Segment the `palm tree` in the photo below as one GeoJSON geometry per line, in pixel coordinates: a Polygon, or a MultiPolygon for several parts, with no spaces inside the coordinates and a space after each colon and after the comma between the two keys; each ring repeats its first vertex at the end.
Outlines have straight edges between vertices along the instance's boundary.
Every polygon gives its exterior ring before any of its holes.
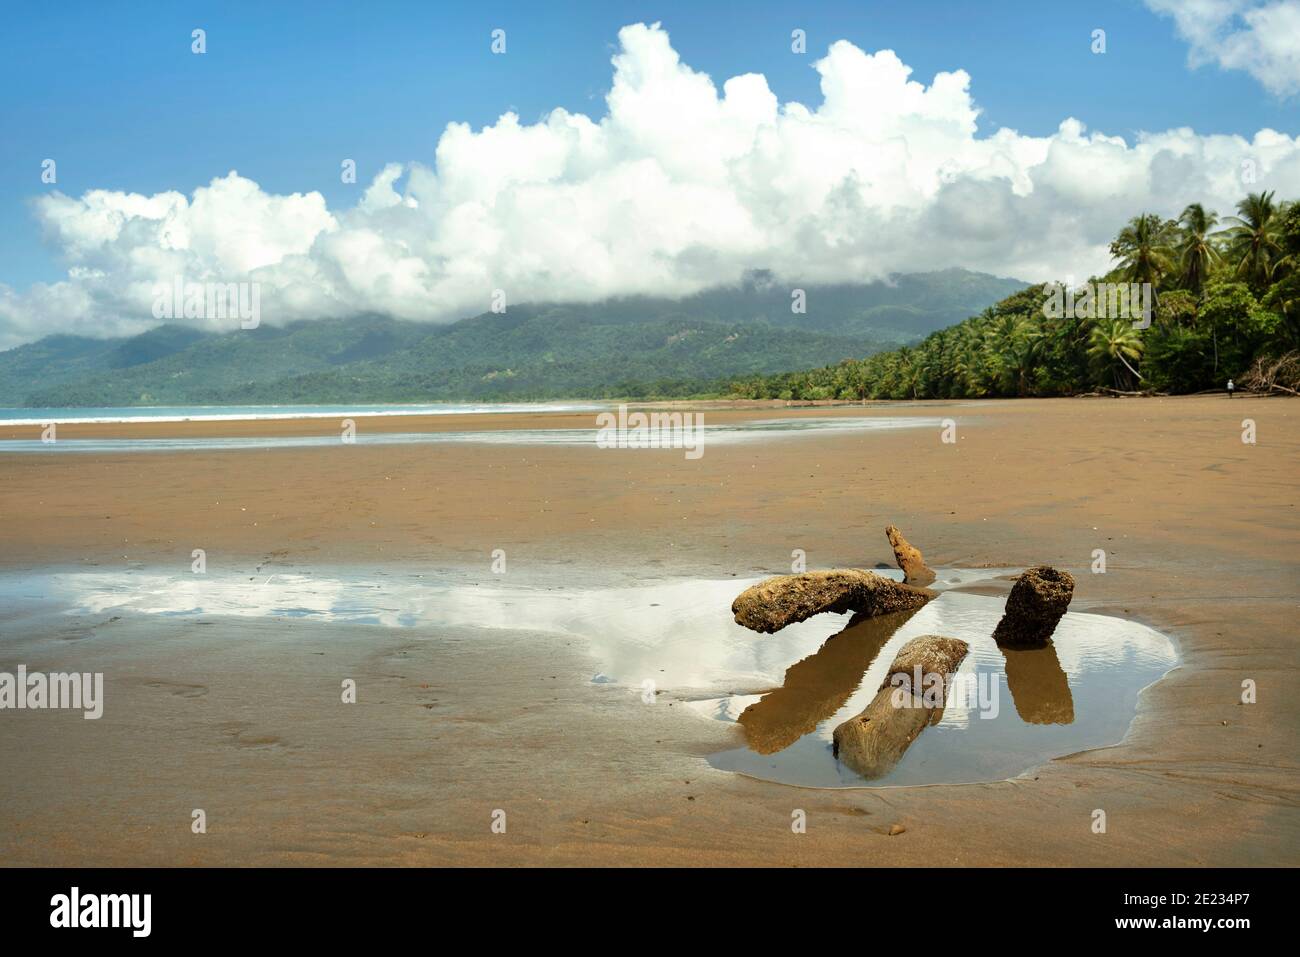
{"type": "Polygon", "coordinates": [[[1004,372],[1007,389],[1020,397],[1031,393],[1030,379],[1037,362],[1043,338],[1041,325],[1024,316],[1004,315],[999,318],[993,329],[996,353],[1000,369],[1004,372]]]}
{"type": "Polygon", "coordinates": [[[980,373],[982,350],[981,338],[976,327],[974,320],[968,320],[955,328],[950,364],[954,394],[964,396],[981,394],[980,373]]]}
{"type": "Polygon", "coordinates": [[[895,373],[895,382],[897,390],[901,393],[901,397],[914,399],[918,398],[917,392],[919,381],[919,371],[916,361],[916,350],[906,347],[902,347],[897,351],[898,363],[895,373]]]}
{"type": "Polygon", "coordinates": [[[1124,279],[1131,283],[1150,283],[1153,293],[1163,277],[1174,270],[1170,248],[1175,238],[1175,224],[1149,213],[1132,218],[1110,245],[1111,257],[1120,261],[1118,267],[1124,279]]]}
{"type": "Polygon", "coordinates": [[[1184,209],[1179,220],[1181,225],[1178,251],[1183,284],[1199,298],[1206,278],[1212,268],[1221,258],[1218,249],[1208,236],[1218,221],[1217,214],[1206,211],[1200,203],[1192,203],[1184,209]]]}
{"type": "Polygon", "coordinates": [[[1236,206],[1240,216],[1230,217],[1235,225],[1219,233],[1226,238],[1228,256],[1237,263],[1237,273],[1258,291],[1268,284],[1277,261],[1283,258],[1283,251],[1277,237],[1277,228],[1280,223],[1278,209],[1273,200],[1275,192],[1268,191],[1258,194],[1250,194],[1236,206]]]}
{"type": "Polygon", "coordinates": [[[1093,326],[1089,336],[1088,355],[1100,364],[1110,365],[1116,388],[1122,388],[1120,364],[1139,381],[1143,378],[1128,360],[1138,360],[1143,352],[1142,339],[1129,320],[1111,319],[1097,322],[1093,326]]]}

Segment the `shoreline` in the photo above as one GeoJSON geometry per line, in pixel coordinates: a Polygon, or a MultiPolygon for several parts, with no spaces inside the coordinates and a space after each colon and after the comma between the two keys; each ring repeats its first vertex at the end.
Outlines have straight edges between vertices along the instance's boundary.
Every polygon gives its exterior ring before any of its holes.
{"type": "Polygon", "coordinates": [[[622,402],[615,400],[591,400],[592,408],[583,410],[519,409],[498,412],[487,407],[457,412],[368,411],[235,415],[144,417],[0,420],[0,455],[6,454],[5,442],[40,440],[45,424],[55,422],[58,438],[112,440],[117,439],[312,437],[337,436],[345,419],[354,421],[357,433],[412,434],[597,429],[597,415],[621,407],[638,410],[695,411],[708,416],[707,425],[736,425],[775,419],[797,420],[811,411],[827,417],[922,417],[933,409],[977,406],[994,411],[1003,403],[1071,403],[1076,401],[1139,398],[1157,401],[1209,399],[1236,401],[1290,398],[1277,393],[1243,394],[1229,400],[1225,393],[1199,393],[1193,396],[1105,396],[1097,394],[1024,399],[810,400],[687,400],[622,402]]]}
{"type": "MultiPolygon", "coordinates": [[[[365,411],[365,405],[354,407],[360,411],[314,412],[148,416],[123,416],[116,418],[40,417],[17,420],[0,419],[0,455],[6,441],[38,439],[45,424],[55,422],[60,437],[105,439],[124,438],[230,438],[264,436],[327,436],[337,434],[343,418],[354,419],[361,430],[388,434],[487,431],[521,431],[529,429],[594,429],[597,415],[624,406],[631,410],[695,411],[708,414],[715,424],[744,423],[767,419],[797,419],[810,411],[833,417],[914,415],[922,418],[926,410],[977,405],[991,409],[1011,403],[1062,403],[1089,400],[1142,398],[1156,401],[1211,397],[1200,393],[1195,396],[1105,396],[1098,394],[1021,399],[1003,398],[982,399],[846,400],[766,400],[730,399],[645,401],[607,400],[573,400],[591,404],[589,409],[541,409],[515,408],[498,411],[490,403],[457,412],[400,411],[400,405],[383,406],[384,411],[365,411]]],[[[1274,392],[1248,395],[1253,399],[1288,399],[1274,392]]],[[[202,407],[216,411],[224,407],[202,407]]],[[[1212,396],[1226,399],[1226,393],[1212,396]]]]}
{"type": "MultiPolygon", "coordinates": [[[[359,432],[401,433],[495,431],[520,431],[528,429],[595,429],[597,414],[618,408],[619,403],[613,402],[589,410],[559,411],[544,410],[480,411],[459,413],[345,412],[304,415],[224,417],[217,418],[181,417],[135,419],[126,417],[110,421],[69,421],[55,419],[59,438],[132,438],[296,436],[326,436],[338,434],[342,419],[352,418],[359,432]]],[[[720,424],[741,423],[770,418],[796,418],[810,409],[834,416],[851,416],[865,412],[890,411],[891,415],[912,404],[827,402],[822,404],[746,400],[735,403],[625,403],[629,409],[700,410],[720,424]]],[[[40,439],[42,424],[34,419],[17,422],[0,420],[0,455],[6,440],[40,439]]]]}

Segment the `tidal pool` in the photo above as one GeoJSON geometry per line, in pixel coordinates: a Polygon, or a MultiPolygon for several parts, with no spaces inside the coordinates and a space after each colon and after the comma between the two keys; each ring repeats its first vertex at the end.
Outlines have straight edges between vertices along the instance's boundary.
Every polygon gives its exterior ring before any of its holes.
{"type": "Polygon", "coordinates": [[[990,637],[1003,611],[1003,598],[947,590],[921,610],[851,623],[786,671],[781,687],[760,696],[696,703],[720,720],[735,720],[744,732],[745,745],[710,757],[712,766],[774,781],[817,788],[971,783],[1006,779],[1064,754],[1115,744],[1123,738],[1135,714],[1139,693],[1177,664],[1174,646],[1164,635],[1138,623],[1106,616],[1068,612],[1045,649],[1003,650],[990,637]],[[895,654],[907,641],[927,633],[959,638],[970,644],[970,653],[959,669],[957,685],[937,723],[925,729],[887,774],[868,781],[837,761],[831,750],[834,727],[865,710],[884,680],[895,654]]]}
{"type": "MultiPolygon", "coordinates": [[[[330,623],[428,629],[435,641],[440,626],[519,632],[521,642],[542,631],[576,636],[586,643],[593,661],[592,689],[628,695],[628,707],[683,705],[698,718],[735,724],[736,746],[708,758],[714,767],[784,784],[833,788],[965,783],[1007,779],[1060,755],[1120,742],[1134,717],[1140,692],[1177,664],[1171,640],[1145,625],[1119,618],[1071,612],[1062,620],[1049,647],[1031,651],[1003,651],[991,639],[1005,598],[962,589],[1016,573],[1010,569],[941,569],[934,585],[940,596],[920,610],[856,622],[846,615],[823,615],[763,637],[733,623],[730,601],[758,578],[676,579],[622,583],[612,575],[593,585],[595,574],[566,570],[555,580],[379,567],[346,570],[192,574],[146,569],[123,571],[55,571],[0,575],[0,598],[14,616],[37,614],[225,620],[236,628],[240,618],[313,620],[321,623],[321,642],[328,642],[330,623]],[[968,641],[971,651],[958,672],[966,693],[952,697],[937,723],[925,729],[887,775],[868,781],[837,762],[830,748],[834,727],[863,710],[878,690],[899,647],[922,634],[940,634],[968,641]]],[[[898,580],[897,570],[877,570],[898,580]]]]}

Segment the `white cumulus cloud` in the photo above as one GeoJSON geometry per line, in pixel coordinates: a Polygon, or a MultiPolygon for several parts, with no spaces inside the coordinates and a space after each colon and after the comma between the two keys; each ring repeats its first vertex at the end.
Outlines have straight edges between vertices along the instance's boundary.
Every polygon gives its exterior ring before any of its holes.
{"type": "Polygon", "coordinates": [[[416,320],[446,321],[487,311],[498,288],[508,301],[594,301],[617,294],[682,295],[737,280],[749,269],[766,268],[788,284],[874,280],[893,273],[959,266],[1032,280],[1087,275],[1108,268],[1107,243],[1129,217],[1148,210],[1172,216],[1192,200],[1227,214],[1247,190],[1276,189],[1281,196],[1300,196],[1300,138],[1265,129],[1251,136],[1202,136],[1186,128],[1121,137],[1088,131],[1081,121],[1067,117],[1053,134],[1034,138],[1006,128],[980,137],[969,75],[958,69],[919,83],[893,50],[869,53],[840,40],[813,64],[821,78],[821,104],[781,103],[760,74],[731,77],[720,86],[682,62],[658,24],[621,29],[605,116],[594,118],[557,109],[531,125],[509,112],[482,130],[454,122],[444,130],[431,163],[388,164],[345,210],[330,210],[319,193],[273,195],[233,171],[186,196],[171,191],[150,196],[95,189],[76,199],[56,193],[34,200],[35,215],[68,264],[68,278],[20,291],[0,285],[0,347],[60,330],[103,336],[152,327],[155,288],[181,275],[189,282],[259,282],[263,322],[375,312],[416,320]]]}
{"type": "Polygon", "coordinates": [[[1247,71],[1270,92],[1283,98],[1300,94],[1300,0],[1146,0],[1147,6],[1154,11],[1173,18],[1178,35],[1189,44],[1189,64],[1194,67],[1214,63],[1225,69],[1247,71]]]}

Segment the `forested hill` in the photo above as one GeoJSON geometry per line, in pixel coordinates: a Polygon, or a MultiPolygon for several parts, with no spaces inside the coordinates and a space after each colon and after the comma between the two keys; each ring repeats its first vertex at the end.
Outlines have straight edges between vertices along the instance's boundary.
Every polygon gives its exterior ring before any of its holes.
{"type": "Polygon", "coordinates": [[[735,378],[726,391],[734,397],[803,399],[942,398],[1070,395],[1098,391],[1184,393],[1223,388],[1230,378],[1238,388],[1293,394],[1300,390],[1300,202],[1284,203],[1268,192],[1246,196],[1224,220],[1198,204],[1190,204],[1176,221],[1145,213],[1129,221],[1110,246],[1115,268],[1089,283],[1150,283],[1154,305],[1150,326],[1083,308],[1057,318],[1044,304],[1061,289],[1033,286],[950,328],[932,333],[922,343],[800,372],[735,378]]]}
{"type": "Polygon", "coordinates": [[[106,340],[60,335],[0,353],[0,405],[33,407],[527,399],[688,395],[723,387],[733,377],[766,374],[833,362],[914,341],[1024,287],[1021,282],[958,269],[896,277],[888,283],[806,287],[806,312],[792,312],[792,290],[760,272],[751,274],[741,286],[717,289],[684,299],[630,298],[592,304],[510,305],[504,314],[487,313],[446,325],[406,322],[380,316],[302,321],[282,327],[265,321],[256,329],[214,333],[172,323],[131,338],[106,340]]]}

